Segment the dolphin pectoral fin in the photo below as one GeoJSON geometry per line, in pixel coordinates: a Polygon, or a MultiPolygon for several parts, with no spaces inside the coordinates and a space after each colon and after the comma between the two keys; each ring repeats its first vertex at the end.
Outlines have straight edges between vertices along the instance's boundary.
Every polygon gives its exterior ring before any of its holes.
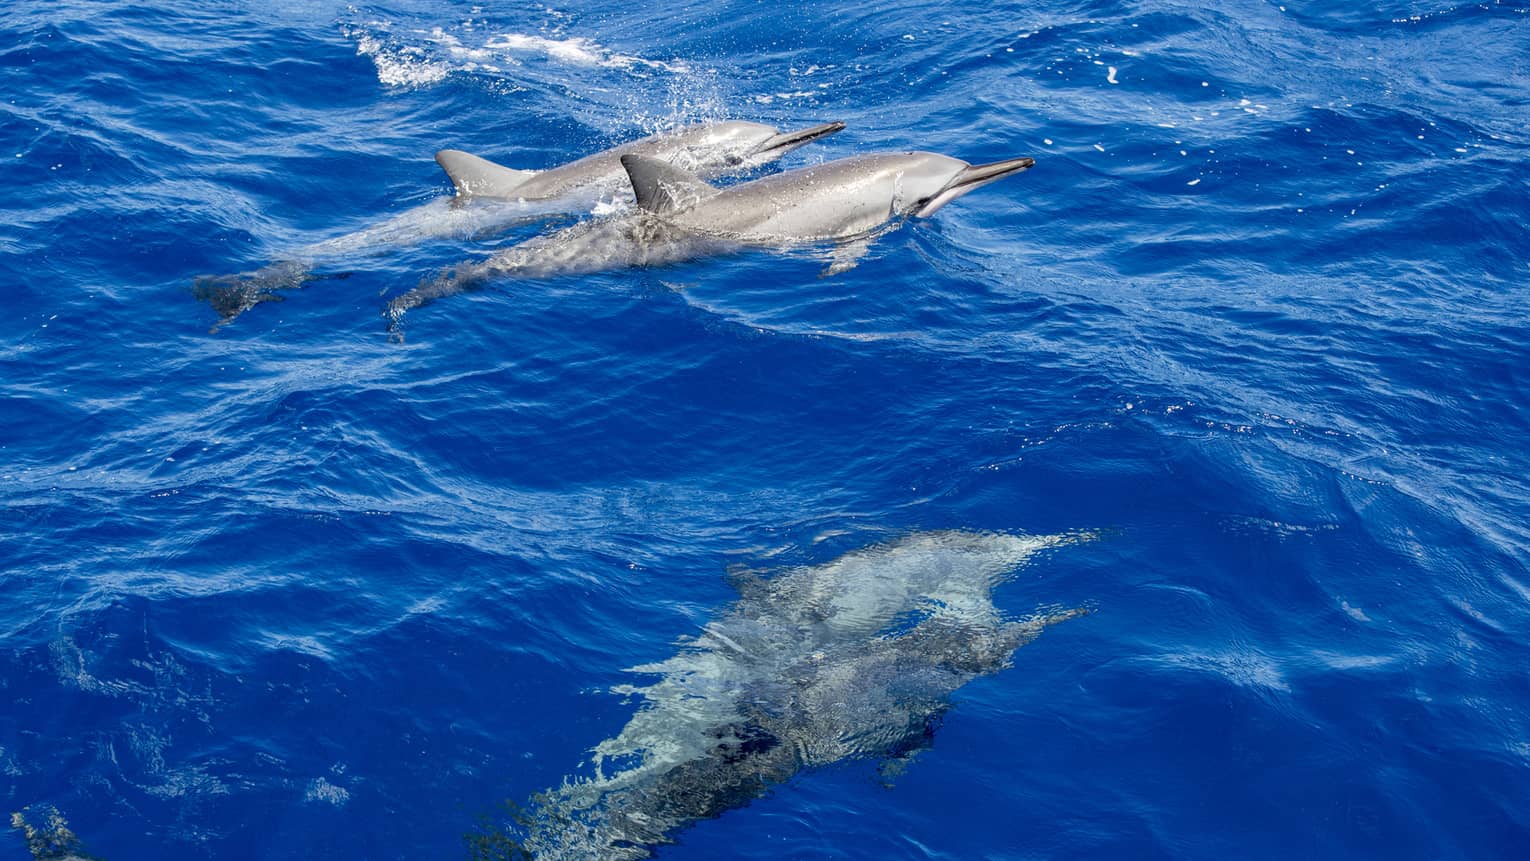
{"type": "Polygon", "coordinates": [[[923,715],[923,722],[912,727],[888,752],[888,757],[879,764],[878,771],[881,784],[886,788],[892,789],[895,783],[909,768],[918,756],[933,746],[935,733],[939,726],[945,709],[938,707],[923,715]]]}
{"type": "Polygon", "coordinates": [[[878,767],[879,781],[884,788],[893,789],[896,783],[907,771],[916,757],[926,749],[921,747],[882,761],[878,767]]]}
{"type": "Polygon", "coordinates": [[[718,189],[710,185],[695,175],[661,160],[627,153],[620,160],[630,179],[637,205],[645,210],[656,214],[674,212],[689,208],[719,193],[718,189]]]}
{"type": "Polygon", "coordinates": [[[536,175],[536,171],[519,170],[508,168],[472,154],[456,150],[442,150],[435,153],[435,158],[451,180],[459,196],[512,197],[520,196],[517,192],[526,182],[536,175]]]}
{"type": "Polygon", "coordinates": [[[747,599],[759,599],[768,594],[769,584],[764,575],[760,570],[739,565],[729,567],[726,573],[726,578],[729,583],[740,596],[747,599]]]}
{"type": "Polygon", "coordinates": [[[840,244],[835,247],[832,252],[830,265],[820,272],[820,278],[824,278],[839,274],[856,267],[861,259],[869,252],[871,241],[868,237],[840,244]]]}

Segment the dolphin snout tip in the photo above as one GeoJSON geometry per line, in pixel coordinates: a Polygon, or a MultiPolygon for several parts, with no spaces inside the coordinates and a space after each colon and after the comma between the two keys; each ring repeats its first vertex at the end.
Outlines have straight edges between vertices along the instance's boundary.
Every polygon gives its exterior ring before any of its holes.
{"type": "Polygon", "coordinates": [[[1035,160],[1030,157],[1020,157],[989,163],[969,166],[960,173],[954,185],[959,186],[976,186],[1029,169],[1034,166],[1035,160]]]}
{"type": "Polygon", "coordinates": [[[1016,172],[1029,169],[1035,165],[1035,159],[1031,157],[1016,157],[987,165],[979,166],[992,169],[997,172],[1007,173],[1016,172]]]}
{"type": "Polygon", "coordinates": [[[784,137],[789,138],[791,143],[805,143],[844,130],[848,125],[843,121],[831,121],[793,132],[788,132],[784,137]]]}

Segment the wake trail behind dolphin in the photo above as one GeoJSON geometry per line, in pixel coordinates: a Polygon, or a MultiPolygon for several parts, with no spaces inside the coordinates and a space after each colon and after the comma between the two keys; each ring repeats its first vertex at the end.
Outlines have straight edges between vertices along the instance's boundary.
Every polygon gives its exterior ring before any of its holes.
{"type": "Polygon", "coordinates": [[[504,250],[483,261],[461,263],[389,300],[383,310],[392,337],[401,340],[405,312],[447,297],[484,288],[500,276],[525,281],[590,274],[624,268],[662,266],[691,259],[729,253],[743,246],[725,236],[713,236],[676,228],[641,210],[629,209],[615,215],[584,221],[551,233],[538,236],[504,250]]]}
{"type": "MultiPolygon", "coordinates": [[[[376,257],[431,240],[471,241],[569,213],[569,202],[528,201],[481,198],[441,197],[400,213],[384,221],[344,235],[301,246],[259,269],[235,274],[198,276],[193,282],[192,293],[195,299],[207,302],[219,316],[211,331],[231,322],[241,314],[263,302],[282,301],[284,292],[305,288],[311,281],[346,277],[347,273],[320,275],[315,272],[322,267],[366,257],[376,257]]],[[[599,205],[598,198],[587,201],[591,209],[599,205]]]]}

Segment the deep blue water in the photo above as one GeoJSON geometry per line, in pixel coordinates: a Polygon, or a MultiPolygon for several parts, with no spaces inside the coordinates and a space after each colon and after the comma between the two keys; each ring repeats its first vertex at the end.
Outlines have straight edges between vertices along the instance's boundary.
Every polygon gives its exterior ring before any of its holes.
{"type": "MultiPolygon", "coordinates": [[[[1048,630],[1005,670],[963,686],[926,750],[888,790],[868,760],[809,770],[749,805],[687,828],[660,858],[1510,858],[1530,839],[1530,177],[1530,9],[1522,2],[1172,3],[695,2],[630,6],[570,0],[552,9],[439,2],[352,6],[277,2],[138,5],[20,0],[0,10],[0,639],[0,796],[6,812],[57,808],[93,855],[121,859],[456,858],[481,818],[564,780],[639,707],[610,692],[734,601],[729,567],[786,570],[928,529],[1102,535],[1034,560],[996,594],[1006,613],[1084,604],[1096,612],[1048,630]],[[546,228],[530,224],[493,238],[450,238],[331,265],[333,275],[208,334],[216,315],[190,295],[194,276],[247,269],[450,193],[431,153],[450,145],[521,167],[546,167],[673,125],[728,116],[792,127],[840,119],[849,129],[787,157],[784,168],[866,151],[926,149],[977,162],[1030,154],[1038,165],[884,237],[856,270],[820,279],[821,259],[757,252],[677,266],[522,284],[505,281],[413,311],[404,342],[389,340],[379,312],[386,296],[546,228]]],[[[19,831],[4,832],[0,859],[29,857],[19,831]]]]}

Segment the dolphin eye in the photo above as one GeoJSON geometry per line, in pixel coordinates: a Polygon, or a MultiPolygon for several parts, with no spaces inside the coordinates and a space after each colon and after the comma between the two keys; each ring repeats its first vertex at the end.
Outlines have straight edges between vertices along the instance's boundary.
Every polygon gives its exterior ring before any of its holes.
{"type": "Polygon", "coordinates": [[[725,162],[730,166],[735,166],[743,162],[743,157],[735,153],[728,153],[725,157],[725,162]]]}

